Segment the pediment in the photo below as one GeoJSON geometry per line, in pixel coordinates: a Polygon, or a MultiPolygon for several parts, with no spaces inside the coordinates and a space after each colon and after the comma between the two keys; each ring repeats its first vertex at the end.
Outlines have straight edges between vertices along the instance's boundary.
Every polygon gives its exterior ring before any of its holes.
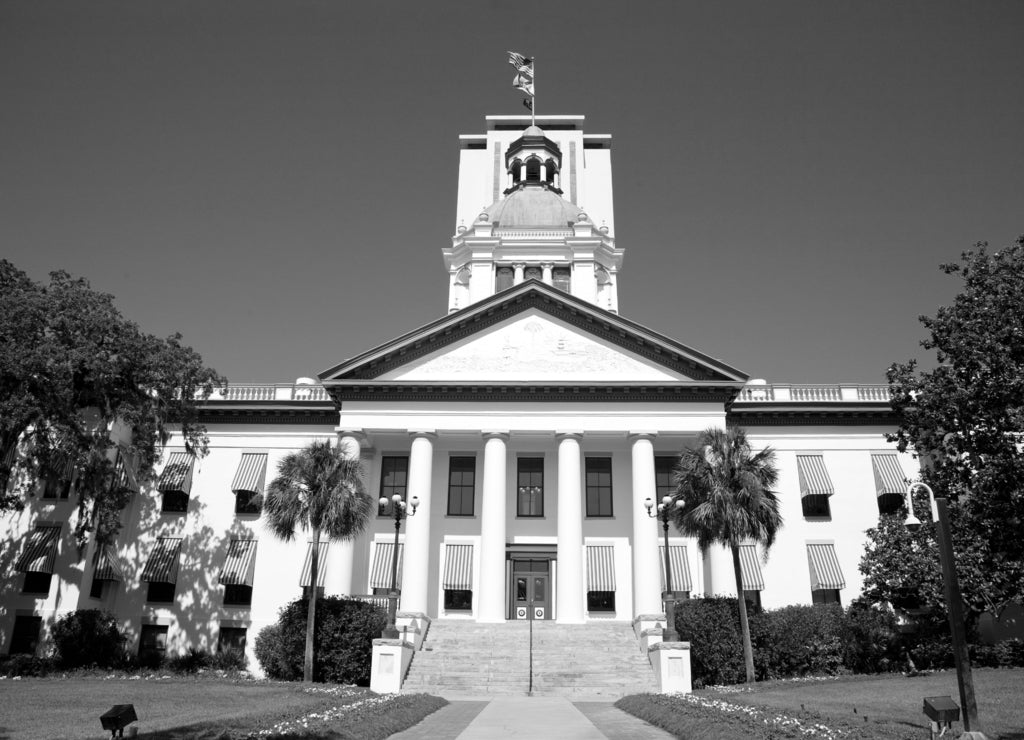
{"type": "Polygon", "coordinates": [[[748,376],[734,368],[631,321],[533,279],[450,314],[320,373],[319,377],[326,386],[368,381],[375,383],[562,383],[708,383],[742,384],[748,376]]]}
{"type": "Polygon", "coordinates": [[[549,382],[664,382],[693,380],[688,377],[621,348],[546,314],[534,307],[441,350],[424,356],[378,376],[378,380],[477,382],[512,382],[516,381],[549,382]]]}

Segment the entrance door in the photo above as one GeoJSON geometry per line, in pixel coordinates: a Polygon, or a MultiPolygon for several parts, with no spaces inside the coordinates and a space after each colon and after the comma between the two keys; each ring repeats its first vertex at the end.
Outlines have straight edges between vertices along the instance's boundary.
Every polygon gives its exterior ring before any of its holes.
{"type": "Polygon", "coordinates": [[[512,586],[513,618],[518,620],[525,619],[548,620],[551,616],[550,561],[544,560],[514,560],[512,586]]]}

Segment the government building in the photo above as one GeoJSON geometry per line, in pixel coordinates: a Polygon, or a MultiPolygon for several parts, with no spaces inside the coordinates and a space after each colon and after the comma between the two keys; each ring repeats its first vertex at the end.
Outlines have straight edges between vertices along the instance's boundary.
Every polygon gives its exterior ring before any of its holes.
{"type": "MultiPolygon", "coordinates": [[[[260,517],[259,498],[284,456],[316,440],[335,440],[363,462],[366,488],[375,498],[399,495],[418,506],[402,525],[399,542],[400,611],[450,622],[496,623],[529,619],[573,625],[622,621],[662,612],[664,581],[661,525],[644,504],[670,493],[674,457],[708,427],[744,426],[755,449],[775,448],[784,528],[768,556],[752,544],[741,549],[744,593],[763,607],[850,601],[861,593],[860,563],[867,529],[899,505],[917,464],[884,440],[894,426],[885,385],[799,385],[752,380],[744,370],[630,320],[618,297],[628,243],[617,238],[613,204],[611,135],[587,132],[582,116],[488,116],[484,133],[459,136],[459,181],[453,237],[441,250],[448,291],[438,271],[438,317],[425,324],[410,315],[410,331],[293,384],[233,384],[203,405],[211,451],[197,460],[186,455],[180,438],[167,444],[156,481],[133,494],[115,544],[78,553],[73,538],[76,510],[73,484],[42,487],[23,512],[0,518],[4,546],[1,553],[0,653],[43,651],[54,619],[75,609],[96,608],[113,612],[134,641],[130,648],[168,652],[244,645],[254,669],[253,643],[258,630],[276,621],[279,609],[314,585],[328,595],[380,596],[389,590],[395,533],[390,507],[383,507],[356,541],[321,543],[318,583],[310,584],[310,543],[303,535],[289,544],[275,538],[260,517]]],[[[673,590],[680,598],[735,593],[731,555],[719,546],[704,550],[672,529],[668,538],[673,590]]],[[[727,355],[727,346],[702,349],[727,355]]]]}

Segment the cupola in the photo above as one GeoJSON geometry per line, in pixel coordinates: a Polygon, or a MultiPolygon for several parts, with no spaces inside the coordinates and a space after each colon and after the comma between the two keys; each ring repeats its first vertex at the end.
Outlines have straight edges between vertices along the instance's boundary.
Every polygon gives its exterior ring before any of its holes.
{"type": "Polygon", "coordinates": [[[540,127],[532,125],[523,131],[522,136],[511,144],[505,153],[505,162],[508,181],[508,187],[504,192],[505,196],[522,187],[545,187],[561,195],[560,182],[562,154],[557,144],[548,138],[540,127]]]}

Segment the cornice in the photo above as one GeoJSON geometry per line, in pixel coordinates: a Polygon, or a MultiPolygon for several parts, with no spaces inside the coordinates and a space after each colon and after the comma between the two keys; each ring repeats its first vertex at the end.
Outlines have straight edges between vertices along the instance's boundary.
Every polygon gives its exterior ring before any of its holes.
{"type": "Polygon", "coordinates": [[[876,404],[873,408],[868,404],[850,404],[837,408],[813,408],[796,409],[791,406],[777,409],[760,408],[730,409],[726,416],[726,425],[748,427],[763,426],[896,426],[896,416],[887,405],[876,404]]]}
{"type": "Polygon", "coordinates": [[[726,403],[735,396],[738,386],[725,384],[671,384],[649,385],[579,384],[573,385],[480,383],[466,384],[441,384],[345,381],[332,383],[324,383],[333,398],[340,404],[346,401],[430,401],[453,402],[637,402],[680,403],[701,402],[726,403]]]}

